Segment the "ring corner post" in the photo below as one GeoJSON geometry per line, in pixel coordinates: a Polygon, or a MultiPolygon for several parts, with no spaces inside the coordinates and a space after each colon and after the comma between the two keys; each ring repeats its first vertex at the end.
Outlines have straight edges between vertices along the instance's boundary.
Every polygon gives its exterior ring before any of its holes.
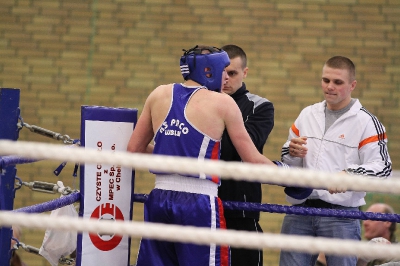
{"type": "MultiPolygon", "coordinates": [[[[17,141],[19,133],[17,124],[20,112],[19,106],[20,98],[20,89],[12,88],[0,88],[0,139],[17,141]]],[[[16,174],[16,169],[15,165],[3,166],[1,163],[0,168],[0,207],[1,211],[8,211],[13,210],[15,193],[14,187],[16,174]]],[[[11,258],[10,248],[12,233],[11,227],[0,227],[0,261],[9,263],[11,258]]]]}

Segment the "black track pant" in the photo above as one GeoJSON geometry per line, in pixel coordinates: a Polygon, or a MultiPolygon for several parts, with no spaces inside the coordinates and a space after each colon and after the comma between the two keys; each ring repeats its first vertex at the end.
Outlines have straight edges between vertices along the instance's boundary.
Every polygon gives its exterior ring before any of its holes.
{"type": "MultiPolygon", "coordinates": [[[[231,266],[263,266],[263,254],[262,249],[260,250],[249,249],[235,248],[231,247],[230,251],[231,253],[231,266]]],[[[234,230],[238,230],[256,232],[262,233],[263,232],[259,224],[255,219],[249,218],[226,218],[227,229],[234,230]]]]}

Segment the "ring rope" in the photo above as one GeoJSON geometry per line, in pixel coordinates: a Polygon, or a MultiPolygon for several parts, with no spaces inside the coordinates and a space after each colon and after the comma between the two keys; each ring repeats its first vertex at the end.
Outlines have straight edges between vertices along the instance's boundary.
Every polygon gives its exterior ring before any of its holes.
{"type": "MultiPolygon", "coordinates": [[[[159,224],[114,221],[107,225],[107,221],[103,221],[99,224],[92,220],[83,218],[75,219],[62,217],[62,221],[52,221],[59,218],[34,214],[19,213],[20,209],[12,212],[0,212],[0,224],[8,225],[17,224],[23,226],[46,229],[51,228],[65,230],[85,231],[106,233],[110,232],[122,235],[127,234],[134,236],[200,244],[214,244],[251,248],[269,248],[289,250],[300,252],[316,253],[321,252],[328,254],[364,256],[370,258],[389,258],[400,259],[400,249],[395,245],[371,246],[365,242],[319,238],[311,238],[295,236],[266,234],[259,235],[246,232],[230,232],[230,230],[218,230],[213,232],[208,229],[175,226],[159,224]],[[241,243],[239,239],[246,239],[246,243],[241,243]],[[110,229],[111,224],[118,227],[110,229]],[[207,235],[215,232],[217,236],[207,235]],[[135,228],[124,228],[127,226],[134,226],[135,228]],[[12,217],[17,214],[25,216],[12,217]],[[233,233],[245,235],[229,235],[233,233]],[[96,224],[86,224],[88,221],[96,224]],[[204,240],[201,236],[210,238],[204,240]],[[192,230],[184,234],[185,230],[192,230]]],[[[58,156],[62,154],[61,159],[65,160],[84,163],[106,163],[141,169],[153,169],[191,173],[195,173],[199,171],[207,173],[218,174],[240,180],[247,175],[266,175],[260,181],[257,177],[252,179],[267,183],[291,184],[303,178],[302,173],[305,179],[312,174],[312,184],[321,187],[317,182],[329,183],[343,183],[342,175],[316,172],[303,169],[296,169],[296,181],[290,169],[280,169],[258,165],[241,163],[211,162],[206,161],[202,162],[188,158],[182,158],[137,154],[122,152],[101,152],[80,148],[66,150],[59,145],[26,143],[7,141],[0,141],[0,154],[16,154],[30,158],[40,158],[52,160],[60,160],[58,156]],[[177,169],[173,164],[177,161],[187,163],[177,169]],[[272,175],[278,175],[278,180],[272,175]],[[333,178],[332,182],[327,178],[333,178]]],[[[396,180],[374,180],[361,177],[358,181],[364,186],[371,186],[371,180],[384,188],[378,192],[397,192],[399,184],[396,180]]],[[[369,191],[376,191],[377,187],[373,190],[363,189],[369,191]]],[[[356,178],[352,176],[352,183],[356,178]]],[[[294,185],[304,184],[301,182],[294,185]]],[[[52,207],[47,210],[55,209],[52,207]]]]}
{"type": "MultiPolygon", "coordinates": [[[[357,211],[353,211],[337,209],[315,208],[292,206],[281,205],[275,204],[264,204],[248,202],[244,202],[222,201],[224,209],[233,210],[256,211],[266,212],[273,213],[282,213],[300,215],[311,216],[334,217],[365,220],[388,221],[393,222],[400,223],[400,214],[382,213],[367,212],[357,211]]],[[[147,194],[134,194],[134,202],[144,203],[148,196],[147,194]]]]}
{"type": "Polygon", "coordinates": [[[293,186],[324,188],[328,189],[334,187],[343,190],[348,190],[370,192],[383,192],[387,193],[400,194],[400,179],[376,179],[366,176],[351,176],[350,179],[348,175],[337,173],[331,173],[300,168],[293,169],[285,169],[258,164],[254,164],[239,162],[229,162],[208,160],[200,161],[196,159],[184,157],[141,154],[137,154],[119,151],[98,151],[94,149],[86,149],[78,146],[71,149],[67,149],[62,145],[36,143],[32,142],[0,140],[0,155],[8,155],[13,154],[29,158],[35,158],[62,161],[70,161],[78,163],[91,163],[96,164],[101,163],[113,165],[117,165],[145,170],[151,169],[162,171],[178,172],[184,174],[195,174],[200,172],[218,175],[224,178],[231,178],[237,180],[257,181],[263,183],[293,186]]]}
{"type": "Polygon", "coordinates": [[[121,221],[117,220],[111,221],[105,220],[101,221],[97,220],[78,217],[72,218],[64,216],[58,217],[52,217],[48,215],[19,213],[14,212],[0,211],[0,226],[7,226],[18,225],[20,226],[41,229],[52,229],[94,233],[127,235],[137,238],[141,237],[176,242],[183,242],[204,245],[208,245],[211,243],[218,245],[228,245],[235,247],[257,249],[263,248],[289,250],[289,251],[315,253],[323,252],[326,254],[362,256],[368,258],[381,258],[400,259],[400,245],[386,245],[370,244],[364,241],[331,239],[331,238],[296,236],[265,233],[261,234],[257,233],[240,231],[202,228],[189,226],[182,226],[140,222],[132,221],[121,221]]]}
{"type": "Polygon", "coordinates": [[[274,213],[282,213],[309,216],[332,217],[365,220],[388,221],[393,222],[400,223],[400,214],[382,213],[365,212],[359,211],[354,211],[339,209],[316,208],[310,207],[289,206],[274,204],[262,204],[246,202],[222,202],[225,209],[237,210],[254,211],[258,211],[274,213]]]}
{"type": "Polygon", "coordinates": [[[28,159],[23,157],[10,155],[11,156],[4,156],[0,157],[0,167],[3,168],[11,165],[24,164],[31,163],[39,161],[40,160],[34,159],[28,159]]]}
{"type": "Polygon", "coordinates": [[[42,203],[37,204],[20,208],[18,209],[13,210],[10,212],[21,213],[41,213],[54,210],[74,203],[80,200],[81,196],[79,192],[75,192],[68,195],[42,203]]]}

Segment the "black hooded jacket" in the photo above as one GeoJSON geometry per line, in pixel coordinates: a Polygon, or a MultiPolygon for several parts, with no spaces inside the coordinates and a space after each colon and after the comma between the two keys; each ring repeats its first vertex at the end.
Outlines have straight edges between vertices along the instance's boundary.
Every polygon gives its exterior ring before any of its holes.
{"type": "MultiPolygon", "coordinates": [[[[246,85],[243,83],[242,87],[233,94],[231,96],[235,101],[241,110],[245,127],[255,145],[260,153],[263,153],[263,147],[274,125],[274,106],[270,101],[257,95],[252,94],[246,89],[246,85]]],[[[218,195],[222,201],[229,201],[250,202],[261,203],[262,195],[261,184],[256,182],[238,181],[222,179],[221,184],[218,191],[218,195]]],[[[222,135],[221,146],[221,160],[228,161],[241,161],[241,159],[232,143],[226,130],[222,135]]],[[[256,212],[229,210],[224,209],[225,218],[238,218],[242,217],[253,218],[259,220],[260,213],[256,212]]]]}

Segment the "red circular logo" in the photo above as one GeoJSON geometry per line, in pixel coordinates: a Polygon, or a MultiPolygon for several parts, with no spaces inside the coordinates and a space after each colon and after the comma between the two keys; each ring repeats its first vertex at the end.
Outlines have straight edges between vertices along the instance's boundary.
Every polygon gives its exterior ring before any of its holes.
{"type": "MultiPolygon", "coordinates": [[[[113,249],[118,246],[122,239],[122,236],[117,235],[113,234],[114,235],[104,234],[90,233],[89,236],[94,246],[103,251],[109,251],[113,249]]],[[[99,206],[92,212],[91,218],[96,218],[100,220],[125,220],[121,211],[116,205],[109,203],[105,203],[99,206]]]]}

